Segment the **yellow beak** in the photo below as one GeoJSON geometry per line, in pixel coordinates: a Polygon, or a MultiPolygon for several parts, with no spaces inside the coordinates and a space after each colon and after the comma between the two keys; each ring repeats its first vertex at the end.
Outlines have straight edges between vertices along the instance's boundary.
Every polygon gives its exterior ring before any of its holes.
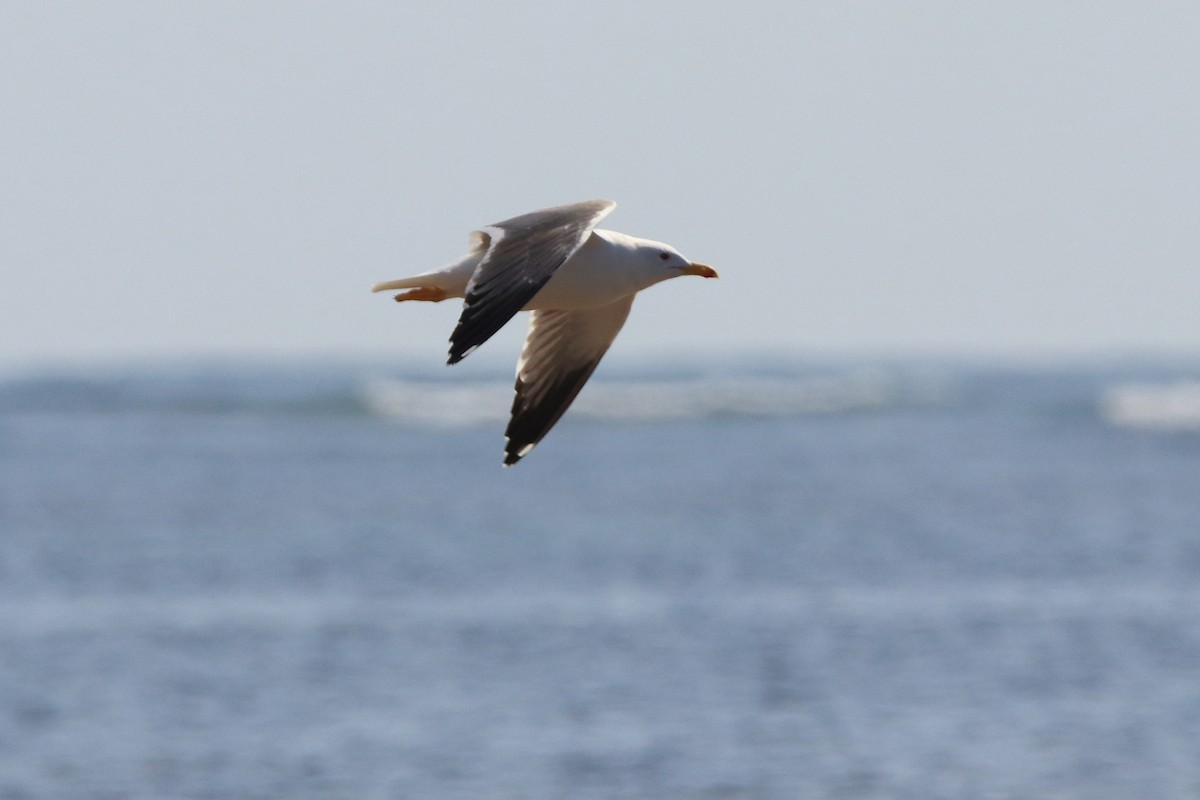
{"type": "Polygon", "coordinates": [[[693,262],[681,269],[681,273],[687,275],[697,275],[706,278],[718,278],[718,272],[710,266],[699,263],[693,262]]]}

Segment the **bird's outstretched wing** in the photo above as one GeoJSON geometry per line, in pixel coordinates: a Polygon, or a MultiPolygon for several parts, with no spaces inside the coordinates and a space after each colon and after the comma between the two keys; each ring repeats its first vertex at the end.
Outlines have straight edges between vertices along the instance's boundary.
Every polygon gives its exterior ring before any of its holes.
{"type": "Polygon", "coordinates": [[[582,246],[594,228],[617,205],[612,200],[593,200],[539,210],[488,226],[473,234],[472,240],[483,239],[488,248],[467,286],[463,310],[450,339],[449,364],[455,364],[487,340],[532,299],[558,268],[582,246]]]}
{"type": "Polygon", "coordinates": [[[515,464],[541,440],[565,412],[593,372],[626,320],[633,301],[631,295],[611,303],[584,310],[536,310],[532,312],[530,328],[518,364],[512,415],[506,431],[505,466],[515,464]]]}

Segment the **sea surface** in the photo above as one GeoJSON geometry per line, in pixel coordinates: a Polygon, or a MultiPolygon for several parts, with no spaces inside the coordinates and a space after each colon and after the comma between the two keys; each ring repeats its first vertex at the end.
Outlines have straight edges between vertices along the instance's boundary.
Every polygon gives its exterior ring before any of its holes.
{"type": "Polygon", "coordinates": [[[997,798],[1200,798],[1200,362],[915,363],[766,359],[603,369],[558,428],[516,468],[499,466],[512,379],[502,371],[375,363],[196,363],[12,372],[0,376],[0,800],[378,798],[600,799],[997,798]]]}

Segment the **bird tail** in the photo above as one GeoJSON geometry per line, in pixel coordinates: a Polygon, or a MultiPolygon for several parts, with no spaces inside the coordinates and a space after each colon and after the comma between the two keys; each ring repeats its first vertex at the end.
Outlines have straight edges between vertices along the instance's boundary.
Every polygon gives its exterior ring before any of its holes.
{"type": "Polygon", "coordinates": [[[456,261],[417,275],[378,283],[371,288],[374,293],[399,289],[426,289],[435,288],[445,292],[446,297],[463,297],[468,283],[483,255],[483,250],[474,250],[456,261]]]}
{"type": "Polygon", "coordinates": [[[428,285],[430,281],[428,275],[424,275],[398,279],[377,283],[372,286],[371,291],[376,292],[410,288],[416,288],[428,285]]]}

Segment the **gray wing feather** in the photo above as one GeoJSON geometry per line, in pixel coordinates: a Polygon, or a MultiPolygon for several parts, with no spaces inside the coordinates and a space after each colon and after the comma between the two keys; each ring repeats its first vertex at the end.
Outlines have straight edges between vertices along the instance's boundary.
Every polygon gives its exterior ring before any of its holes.
{"type": "Polygon", "coordinates": [[[535,211],[489,226],[479,233],[489,239],[489,247],[468,284],[462,313],[450,339],[449,364],[456,363],[487,340],[532,299],[558,268],[580,248],[596,226],[617,204],[607,200],[593,200],[535,211]]]}
{"type": "Polygon", "coordinates": [[[511,419],[506,430],[505,465],[513,465],[525,455],[544,437],[570,406],[623,326],[632,305],[633,295],[606,305],[586,310],[539,310],[532,312],[530,329],[518,365],[511,419]]]}

